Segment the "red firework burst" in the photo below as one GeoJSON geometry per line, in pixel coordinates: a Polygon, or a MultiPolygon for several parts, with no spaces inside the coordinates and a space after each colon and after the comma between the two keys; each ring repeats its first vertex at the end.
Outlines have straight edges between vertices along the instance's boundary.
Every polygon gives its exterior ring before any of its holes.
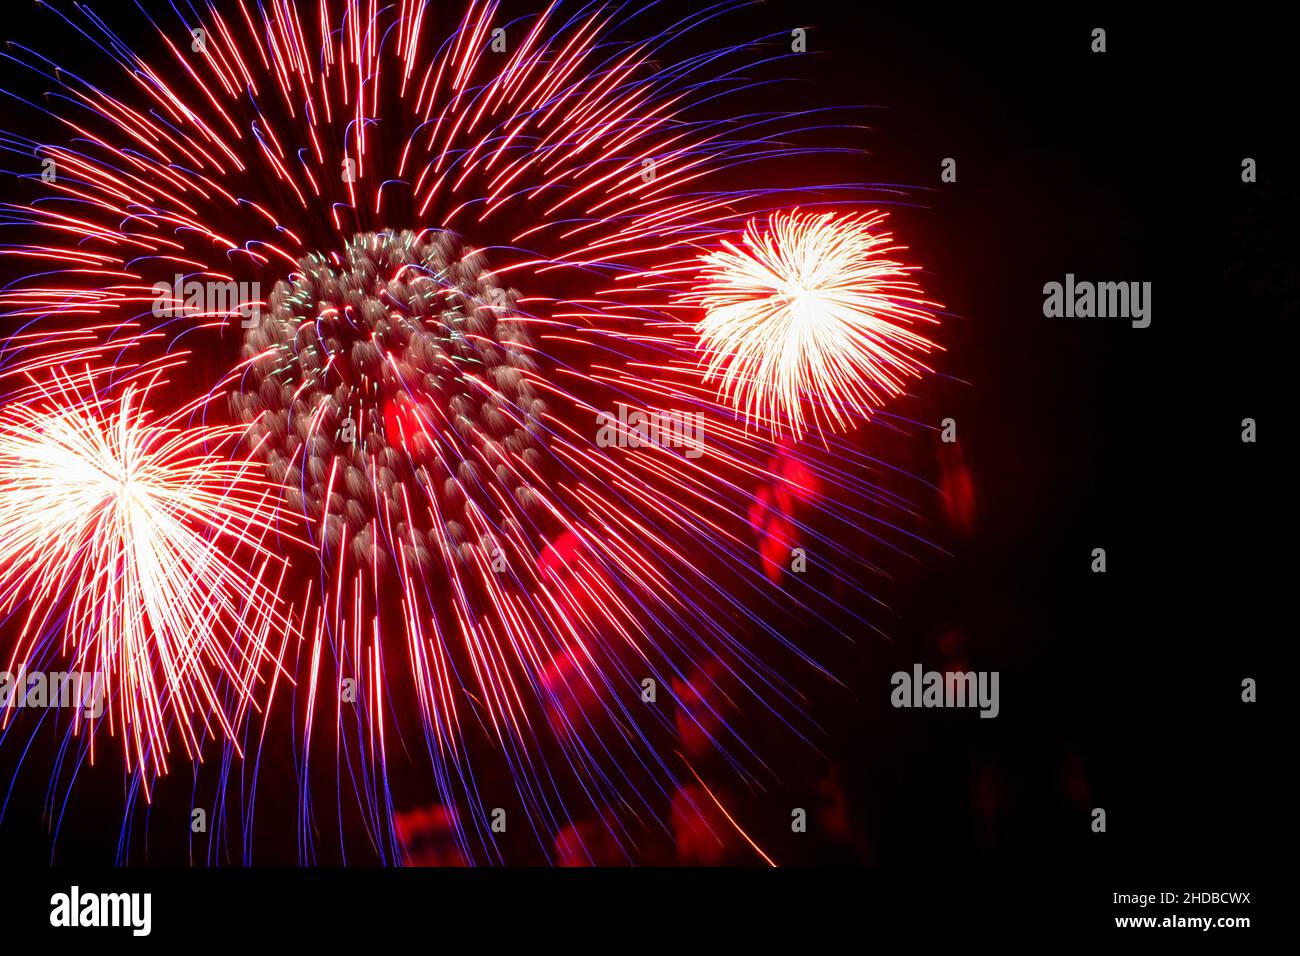
{"type": "MultiPolygon", "coordinates": [[[[86,110],[59,116],[77,144],[42,146],[60,172],[19,215],[55,240],[5,250],[35,264],[31,276],[0,290],[0,308],[55,331],[92,321],[104,340],[119,326],[195,336],[228,364],[216,376],[245,440],[240,453],[261,463],[309,544],[291,549],[284,593],[299,601],[303,754],[324,718],[334,726],[337,769],[362,777],[367,813],[384,802],[395,699],[416,709],[436,789],[465,860],[500,854],[482,818],[469,749],[481,729],[508,770],[520,805],[548,848],[566,824],[549,799],[559,772],[578,776],[586,818],[659,813],[627,768],[683,782],[656,736],[675,734],[672,709],[637,711],[647,679],[666,692],[705,657],[784,721],[801,721],[789,683],[736,633],[772,631],[767,619],[787,598],[768,582],[772,557],[749,538],[749,524],[770,525],[772,502],[751,500],[751,489],[771,485],[774,445],[737,408],[798,436],[806,420],[796,399],[814,393],[834,419],[896,389],[896,374],[923,370],[904,353],[931,345],[900,323],[928,317],[870,230],[878,218],[773,217],[768,273],[816,261],[818,334],[791,359],[775,331],[742,348],[735,318],[702,336],[724,394],[701,374],[698,306],[715,322],[714,298],[690,298],[701,256],[717,256],[710,297],[726,297],[744,255],[727,241],[772,211],[770,194],[731,189],[730,170],[792,155],[790,113],[744,114],[703,122],[682,115],[702,62],[659,63],[664,42],[703,14],[641,41],[610,46],[619,9],[594,7],[566,17],[557,3],[528,23],[499,23],[495,4],[477,3],[446,33],[424,1],[319,3],[309,15],[279,1],[198,14],[161,28],[159,60],[130,54],[97,18],[83,26],[126,71],[121,94],[61,72],[47,77],[86,110]],[[238,322],[239,355],[225,331],[238,322]],[[352,728],[363,748],[342,747],[352,728]]],[[[244,689],[279,623],[277,599],[245,581],[262,632],[229,676],[244,689]]],[[[781,455],[849,498],[872,489],[819,451],[791,447],[781,455]]],[[[132,617],[131,640],[159,640],[145,601],[132,617]]],[[[826,501],[825,529],[856,529],[854,512],[826,501]]],[[[391,823],[370,834],[381,855],[399,855],[391,823]]],[[[224,626],[174,639],[203,640],[216,664],[224,626]]],[[[240,510],[250,547],[272,522],[240,510]]],[[[739,281],[734,294],[761,308],[762,284],[739,281]]],[[[197,708],[207,693],[182,682],[173,695],[197,708]]],[[[813,533],[787,515],[785,538],[813,533]]],[[[240,497],[241,463],[226,492],[240,497]]],[[[86,396],[65,396],[73,416],[86,396]]]]}

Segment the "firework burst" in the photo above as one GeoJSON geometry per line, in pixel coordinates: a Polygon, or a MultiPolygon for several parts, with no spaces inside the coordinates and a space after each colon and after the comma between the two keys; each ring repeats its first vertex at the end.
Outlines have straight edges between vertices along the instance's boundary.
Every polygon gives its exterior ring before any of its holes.
{"type": "Polygon", "coordinates": [[[906,379],[930,371],[919,358],[937,346],[916,328],[937,321],[931,311],[939,305],[921,298],[921,288],[909,277],[915,270],[890,257],[897,249],[890,233],[878,228],[886,217],[880,212],[857,215],[795,212],[773,214],[764,225],[754,219],[746,225],[740,246],[724,239],[722,249],[703,256],[699,284],[685,299],[703,309],[698,331],[706,362],[706,380],[717,381],[724,397],[751,420],[798,439],[809,426],[846,428],[855,416],[865,415],[906,390],[906,379]]]}
{"type": "Polygon", "coordinates": [[[148,407],[166,369],[138,370],[105,397],[103,374],[54,367],[23,396],[0,409],[0,519],[7,530],[0,548],[0,609],[26,608],[19,638],[9,656],[9,669],[37,658],[54,627],[57,645],[81,673],[97,675],[110,701],[109,728],[125,737],[128,762],[154,775],[166,773],[171,726],[190,757],[197,755],[200,735],[219,732],[231,740],[247,709],[256,702],[255,685],[287,623],[272,586],[278,563],[263,541],[279,518],[278,495],[249,463],[230,459],[229,452],[242,433],[231,427],[184,426],[201,402],[159,417],[148,407]]]}
{"type": "MultiPolygon", "coordinates": [[[[668,694],[701,662],[799,738],[814,732],[789,677],[759,643],[819,672],[771,623],[802,585],[780,585],[771,543],[751,529],[780,525],[783,539],[821,550],[838,595],[867,595],[862,580],[874,571],[841,533],[891,538],[891,527],[862,531],[862,501],[905,513],[903,501],[873,485],[865,459],[850,446],[778,447],[736,409],[786,416],[795,436],[805,425],[792,380],[762,385],[758,400],[737,378],[773,368],[768,359],[695,329],[701,300],[691,300],[702,256],[737,254],[729,241],[760,218],[781,231],[768,270],[819,259],[829,297],[820,320],[820,363],[847,360],[842,373],[816,372],[813,382],[836,416],[885,396],[925,340],[900,331],[927,303],[907,301],[902,267],[883,263],[874,217],[774,218],[785,189],[733,189],[734,169],[782,176],[790,159],[818,152],[792,142],[820,121],[810,113],[732,111],[725,119],[688,116],[688,102],[744,93],[747,70],[770,58],[761,43],[669,60],[673,40],[725,11],[707,7],[647,38],[615,40],[628,5],[551,6],[531,20],[504,21],[494,3],[473,3],[458,23],[444,24],[429,3],[404,0],[391,5],[321,2],[308,14],[282,2],[182,10],[159,28],[158,56],[145,60],[93,16],[66,19],[124,68],[124,86],[93,85],[33,54],[15,56],[80,109],[55,115],[76,145],[5,141],[15,154],[40,149],[59,171],[38,202],[4,206],[9,224],[57,238],[0,250],[38,268],[0,291],[0,308],[44,328],[144,329],[165,343],[186,336],[225,361],[205,408],[228,410],[241,437],[235,461],[256,461],[294,515],[288,571],[271,596],[245,592],[265,623],[280,596],[292,597],[304,633],[285,660],[296,686],[302,857],[315,856],[311,756],[323,722],[332,732],[335,776],[348,778],[379,858],[400,859],[387,774],[393,751],[410,755],[410,708],[456,859],[501,859],[470,752],[486,749],[506,767],[513,797],[547,856],[579,817],[592,818],[624,858],[694,770],[681,762],[671,710],[642,706],[647,679],[668,694]],[[837,490],[814,521],[780,510],[785,472],[837,490]],[[647,440],[646,417],[692,422],[690,454],[647,440]],[[178,301],[187,282],[241,290],[218,303],[178,301]],[[724,395],[700,371],[729,347],[741,358],[715,364],[724,395]]],[[[743,742],[724,762],[750,786],[766,768],[743,742]]],[[[772,331],[755,340],[789,380],[802,376],[772,331]]],[[[691,751],[721,748],[728,726],[699,720],[691,751]]],[[[261,639],[228,672],[248,688],[261,639]]],[[[856,196],[853,188],[829,187],[836,203],[856,196]]],[[[762,282],[737,293],[760,305],[762,282]]],[[[245,528],[270,526],[244,508],[245,528]]]]}

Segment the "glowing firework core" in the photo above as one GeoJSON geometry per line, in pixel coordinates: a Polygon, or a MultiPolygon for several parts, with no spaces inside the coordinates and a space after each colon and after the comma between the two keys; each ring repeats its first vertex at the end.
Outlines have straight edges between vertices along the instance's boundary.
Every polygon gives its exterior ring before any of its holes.
{"type": "Polygon", "coordinates": [[[530,482],[541,460],[533,440],[542,406],[525,374],[532,365],[529,336],[516,310],[515,292],[493,285],[483,258],[448,232],[406,232],[358,234],[349,241],[342,257],[313,254],[298,261],[300,272],[274,286],[263,322],[245,336],[245,358],[250,360],[251,380],[233,401],[263,449],[273,479],[289,488],[289,502],[320,528],[327,550],[336,550],[347,539],[358,561],[400,555],[424,566],[435,552],[457,559],[472,541],[489,537],[489,529],[509,528],[533,498],[530,482]]]}

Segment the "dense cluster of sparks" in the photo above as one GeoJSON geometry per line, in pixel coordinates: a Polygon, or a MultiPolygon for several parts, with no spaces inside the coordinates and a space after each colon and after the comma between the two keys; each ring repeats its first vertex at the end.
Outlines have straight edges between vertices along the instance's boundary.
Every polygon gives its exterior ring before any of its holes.
{"type": "MultiPolygon", "coordinates": [[[[109,673],[132,768],[160,775],[170,731],[197,755],[200,726],[238,750],[246,717],[289,687],[300,785],[302,857],[314,856],[312,765],[322,751],[347,780],[380,859],[401,859],[387,775],[394,752],[422,751],[459,860],[499,859],[470,753],[486,745],[508,769],[517,804],[538,837],[600,830],[577,843],[628,859],[660,792],[740,826],[663,734],[691,734],[692,750],[737,741],[706,688],[676,689],[697,673],[807,733],[794,685],[740,635],[747,629],[790,649],[769,621],[787,599],[764,528],[823,552],[837,594],[863,593],[864,563],[836,532],[863,533],[854,500],[902,506],[873,484],[851,446],[797,444],[810,422],[838,429],[901,391],[932,344],[915,327],[934,318],[876,215],[782,212],[778,189],[735,191],[728,176],[737,165],[772,169],[817,149],[789,144],[794,114],[776,111],[698,120],[686,108],[746,88],[740,70],[751,44],[666,63],[668,41],[724,11],[705,7],[649,39],[612,42],[627,5],[591,5],[570,16],[558,2],[528,21],[503,21],[495,3],[474,3],[450,32],[424,0],[244,4],[187,10],[159,31],[160,62],[132,51],[93,14],[64,19],[126,72],[120,95],[18,47],[12,59],[59,89],[60,112],[47,112],[71,134],[63,145],[0,136],[0,149],[51,161],[39,201],[2,205],[3,223],[41,235],[0,249],[30,273],[0,290],[15,347],[39,373],[0,410],[0,599],[27,615],[9,659],[29,659],[42,642],[61,642],[84,667],[109,673]],[[170,352],[167,368],[192,368],[177,347],[230,357],[202,398],[154,412],[155,377],[67,367],[66,356],[90,336],[102,361],[118,343],[170,352]],[[707,437],[689,455],[650,446],[625,409],[685,413],[707,437]],[[229,285],[239,297],[199,308],[178,293],[186,283],[229,285]],[[679,713],[638,707],[646,677],[678,699],[679,713]],[[804,511],[824,484],[837,488],[815,526],[804,511]],[[393,701],[410,701],[419,720],[412,738],[393,701]],[[601,421],[621,432],[612,448],[595,441],[601,421]],[[333,745],[313,744],[326,722],[333,745]]],[[[726,763],[750,786],[757,772],[729,755],[726,763]]]]}
{"type": "Polygon", "coordinates": [[[269,316],[246,334],[244,353],[250,364],[242,392],[231,397],[271,467],[272,478],[287,489],[291,506],[305,514],[328,555],[349,549],[356,563],[413,564],[426,569],[436,554],[469,563],[496,527],[516,534],[522,525],[509,509],[529,507],[540,459],[533,437],[544,405],[524,375],[533,363],[526,350],[531,344],[511,294],[485,281],[482,257],[469,257],[449,233],[422,238],[409,231],[395,235],[368,234],[351,239],[341,263],[305,258],[292,284],[279,282],[271,294],[269,316]]]}

